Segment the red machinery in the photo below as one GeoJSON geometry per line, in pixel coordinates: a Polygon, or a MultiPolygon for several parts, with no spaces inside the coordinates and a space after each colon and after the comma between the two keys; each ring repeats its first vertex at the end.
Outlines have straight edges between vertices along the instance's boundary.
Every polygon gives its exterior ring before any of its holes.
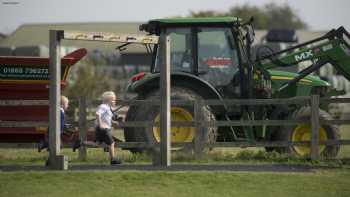
{"type": "MultiPolygon", "coordinates": [[[[49,96],[49,69],[49,58],[33,57],[18,57],[0,56],[0,100],[48,100],[49,96]]],[[[48,121],[49,110],[47,106],[0,106],[0,121],[48,121]]],[[[0,128],[0,143],[9,143],[13,142],[18,143],[28,143],[39,142],[44,140],[48,128],[39,127],[17,128],[0,128]]],[[[70,68],[87,54],[86,49],[80,49],[68,54],[61,59],[62,70],[61,85],[62,90],[66,85],[66,79],[70,68]]]]}

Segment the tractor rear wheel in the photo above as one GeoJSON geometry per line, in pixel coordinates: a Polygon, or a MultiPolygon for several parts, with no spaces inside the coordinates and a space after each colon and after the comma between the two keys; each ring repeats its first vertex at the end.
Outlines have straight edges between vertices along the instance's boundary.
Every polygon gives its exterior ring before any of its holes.
{"type": "MultiPolygon", "coordinates": [[[[193,142],[195,138],[200,138],[199,141],[204,143],[211,142],[215,142],[217,134],[217,128],[204,128],[200,131],[204,132],[201,136],[194,127],[171,127],[171,142],[193,142]]],[[[125,137],[126,141],[142,142],[146,142],[151,145],[160,141],[160,127],[155,127],[148,129],[141,127],[135,128],[125,128],[125,137]]],[[[134,107],[130,107],[129,112],[128,110],[126,121],[147,121],[160,122],[160,115],[159,106],[145,105],[134,107]]],[[[171,121],[194,121],[194,111],[193,106],[177,105],[172,105],[171,110],[171,121]]],[[[171,100],[194,100],[203,99],[198,95],[192,91],[184,88],[178,87],[172,87],[171,92],[171,100]]],[[[210,110],[208,106],[203,106],[201,110],[203,121],[212,121],[216,119],[213,114],[210,110]]],[[[159,100],[160,96],[160,91],[158,90],[150,93],[145,96],[144,100],[159,100]]],[[[145,149],[131,149],[132,152],[141,152],[145,149]]]]}
{"type": "MultiPolygon", "coordinates": [[[[307,141],[311,139],[311,124],[307,123],[297,124],[299,125],[289,126],[284,126],[277,136],[277,140],[289,141],[293,142],[302,141],[307,141]]],[[[337,140],[341,137],[339,137],[338,127],[335,125],[320,125],[319,132],[319,141],[332,140],[337,140]]],[[[276,149],[280,152],[289,153],[304,157],[310,155],[311,150],[309,145],[296,145],[288,147],[276,149]]],[[[319,145],[319,151],[321,156],[327,158],[334,158],[338,154],[340,147],[339,145],[319,145]]],[[[291,114],[289,119],[294,120],[310,120],[311,112],[310,107],[303,107],[291,114]]],[[[330,120],[331,116],[326,112],[322,110],[319,110],[319,114],[320,120],[330,120]]]]}

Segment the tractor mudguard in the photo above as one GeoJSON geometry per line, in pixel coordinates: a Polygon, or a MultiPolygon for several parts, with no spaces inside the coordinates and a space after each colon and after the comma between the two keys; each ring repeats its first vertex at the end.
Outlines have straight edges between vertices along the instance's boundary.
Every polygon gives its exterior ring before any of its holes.
{"type": "MultiPolygon", "coordinates": [[[[172,72],[171,75],[171,85],[190,89],[191,90],[196,93],[204,99],[218,99],[222,100],[222,96],[220,94],[212,85],[200,78],[191,74],[180,72],[172,72]]],[[[159,88],[160,73],[146,73],[145,76],[129,85],[128,92],[134,92],[140,95],[144,95],[154,90],[159,88]]],[[[226,106],[211,106],[212,111],[216,115],[223,115],[226,111],[226,106]]]]}

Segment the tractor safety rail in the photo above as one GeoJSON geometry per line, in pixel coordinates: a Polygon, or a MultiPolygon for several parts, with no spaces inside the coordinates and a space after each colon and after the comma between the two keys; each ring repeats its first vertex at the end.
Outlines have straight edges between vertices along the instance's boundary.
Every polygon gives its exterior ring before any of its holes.
{"type": "Polygon", "coordinates": [[[72,31],[58,31],[62,33],[64,39],[69,40],[73,40],[94,41],[111,42],[126,43],[147,44],[158,44],[159,42],[159,36],[154,35],[134,34],[120,34],[104,32],[92,32],[72,31]]]}

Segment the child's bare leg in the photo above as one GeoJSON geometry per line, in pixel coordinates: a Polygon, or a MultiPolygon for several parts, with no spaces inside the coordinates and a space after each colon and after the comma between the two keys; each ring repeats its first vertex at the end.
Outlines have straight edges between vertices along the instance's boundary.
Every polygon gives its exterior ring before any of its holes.
{"type": "Polygon", "coordinates": [[[114,144],[115,146],[115,142],[113,142],[109,147],[109,154],[110,160],[113,160],[115,155],[114,153],[115,149],[114,144]]]}

